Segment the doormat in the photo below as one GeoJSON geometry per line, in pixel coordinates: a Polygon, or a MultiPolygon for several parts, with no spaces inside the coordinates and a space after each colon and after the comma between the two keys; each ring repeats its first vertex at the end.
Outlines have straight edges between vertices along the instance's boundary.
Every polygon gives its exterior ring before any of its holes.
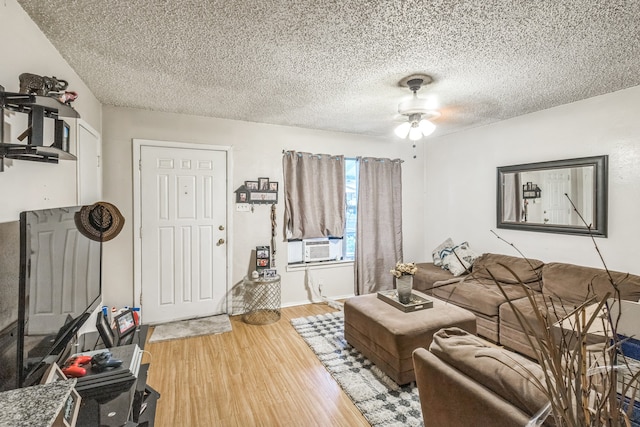
{"type": "Polygon", "coordinates": [[[378,427],[423,426],[421,407],[417,389],[415,382],[404,386],[399,386],[344,339],[344,322],[343,311],[321,315],[292,319],[292,325],[310,347],[328,371],[372,426],[378,427]]]}
{"type": "Polygon", "coordinates": [[[163,324],[155,326],[151,337],[149,343],[194,337],[212,334],[218,334],[231,331],[232,329],[228,314],[214,316],[180,321],[163,324]]]}

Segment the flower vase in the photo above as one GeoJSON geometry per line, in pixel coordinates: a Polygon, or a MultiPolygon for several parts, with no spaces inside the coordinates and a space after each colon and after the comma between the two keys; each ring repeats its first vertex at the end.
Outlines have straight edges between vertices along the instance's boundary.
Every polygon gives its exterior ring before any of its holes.
{"type": "Polygon", "coordinates": [[[403,304],[407,304],[410,302],[413,283],[413,275],[403,275],[396,278],[396,285],[399,302],[403,304]]]}

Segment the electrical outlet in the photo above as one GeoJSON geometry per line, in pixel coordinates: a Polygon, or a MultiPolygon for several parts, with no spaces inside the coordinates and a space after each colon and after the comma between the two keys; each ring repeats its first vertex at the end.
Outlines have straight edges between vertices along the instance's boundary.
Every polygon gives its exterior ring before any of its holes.
{"type": "Polygon", "coordinates": [[[251,211],[251,207],[250,204],[246,203],[237,203],[236,206],[236,211],[239,212],[249,212],[251,211]]]}

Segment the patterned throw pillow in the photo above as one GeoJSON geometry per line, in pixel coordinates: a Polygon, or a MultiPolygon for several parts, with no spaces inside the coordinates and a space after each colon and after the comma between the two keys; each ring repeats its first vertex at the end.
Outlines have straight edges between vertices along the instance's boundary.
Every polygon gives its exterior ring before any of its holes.
{"type": "Polygon", "coordinates": [[[435,266],[442,266],[442,257],[440,253],[444,250],[454,248],[455,244],[451,238],[447,238],[446,240],[436,247],[432,253],[433,262],[435,266]]]}
{"type": "Polygon", "coordinates": [[[480,255],[476,253],[469,248],[468,242],[463,242],[461,244],[441,253],[443,269],[444,268],[448,269],[454,276],[459,276],[469,269],[480,255]]]}

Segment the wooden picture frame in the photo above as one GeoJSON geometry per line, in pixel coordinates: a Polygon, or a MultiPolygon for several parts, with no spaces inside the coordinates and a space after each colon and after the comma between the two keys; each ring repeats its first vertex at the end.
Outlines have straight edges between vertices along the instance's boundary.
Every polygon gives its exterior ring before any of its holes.
{"type": "Polygon", "coordinates": [[[277,270],[275,269],[267,269],[263,270],[263,277],[266,278],[273,278],[277,277],[277,270]]]}
{"type": "Polygon", "coordinates": [[[258,179],[259,186],[258,190],[261,191],[268,191],[269,189],[269,178],[267,177],[261,177],[259,178],[258,179]]]}
{"type": "Polygon", "coordinates": [[[249,200],[249,194],[251,194],[247,191],[239,190],[236,193],[236,203],[247,203],[249,200]]]}
{"type": "Polygon", "coordinates": [[[273,191],[277,192],[278,190],[278,182],[271,182],[270,180],[269,185],[269,191],[273,191]]]}
{"type": "MultiPolygon", "coordinates": [[[[80,407],[81,397],[73,387],[66,398],[61,409],[53,423],[54,427],[59,426],[68,427],[76,425],[76,423],[80,407]]],[[[61,370],[57,363],[53,362],[49,367],[43,376],[40,384],[48,384],[52,382],[69,380],[61,370]]]]}
{"type": "Polygon", "coordinates": [[[259,182],[257,181],[245,181],[245,188],[249,191],[255,191],[259,190],[259,182]]]}
{"type": "Polygon", "coordinates": [[[270,261],[271,255],[270,246],[256,246],[256,270],[260,272],[266,269],[270,269],[270,261]]]}

